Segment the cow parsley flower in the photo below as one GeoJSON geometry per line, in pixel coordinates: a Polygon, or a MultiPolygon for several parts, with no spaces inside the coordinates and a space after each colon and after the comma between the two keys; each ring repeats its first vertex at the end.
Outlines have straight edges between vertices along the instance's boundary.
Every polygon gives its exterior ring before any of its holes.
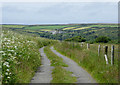
{"type": "Polygon", "coordinates": [[[7,78],[9,79],[11,77],[8,76],[7,78]]]}
{"type": "Polygon", "coordinates": [[[8,75],[8,72],[6,72],[5,75],[8,75]]]}
{"type": "Polygon", "coordinates": [[[5,70],[8,71],[9,71],[9,69],[5,70]]]}

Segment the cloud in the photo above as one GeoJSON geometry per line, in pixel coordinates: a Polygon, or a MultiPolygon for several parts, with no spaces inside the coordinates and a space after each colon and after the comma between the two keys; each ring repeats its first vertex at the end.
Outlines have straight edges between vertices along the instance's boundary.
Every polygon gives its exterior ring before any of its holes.
{"type": "Polygon", "coordinates": [[[117,22],[117,3],[108,3],[104,2],[100,3],[93,2],[85,3],[81,2],[77,3],[76,2],[72,3],[62,2],[59,3],[51,2],[49,3],[10,3],[12,4],[5,3],[3,6],[3,23],[23,23],[28,24],[45,23],[74,23],[91,22],[97,22],[101,23],[103,22],[107,23],[112,22],[117,22]]]}

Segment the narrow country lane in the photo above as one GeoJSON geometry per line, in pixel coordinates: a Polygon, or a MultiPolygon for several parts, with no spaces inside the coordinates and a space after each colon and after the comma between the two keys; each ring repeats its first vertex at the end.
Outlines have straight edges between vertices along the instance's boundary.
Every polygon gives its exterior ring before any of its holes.
{"type": "Polygon", "coordinates": [[[66,67],[66,69],[74,73],[72,74],[77,77],[77,82],[75,83],[96,83],[96,81],[92,78],[90,74],[83,69],[82,67],[78,66],[78,64],[69,58],[65,56],[64,56],[55,50],[54,49],[53,47],[49,48],[58,56],[64,59],[63,60],[67,65],[68,63],[69,67],[66,67]]]}
{"type": "Polygon", "coordinates": [[[39,50],[41,54],[42,58],[42,65],[41,66],[35,74],[35,75],[31,81],[31,83],[50,83],[50,82],[52,79],[52,73],[51,75],[52,71],[52,67],[50,66],[50,62],[45,53],[44,52],[44,47],[39,50]]]}

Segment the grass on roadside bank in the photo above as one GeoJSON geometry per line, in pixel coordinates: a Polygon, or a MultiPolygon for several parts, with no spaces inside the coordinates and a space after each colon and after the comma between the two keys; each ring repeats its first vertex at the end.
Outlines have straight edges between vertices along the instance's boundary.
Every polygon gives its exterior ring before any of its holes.
{"type": "Polygon", "coordinates": [[[61,42],[63,43],[59,43],[55,44],[54,48],[59,52],[64,55],[72,59],[76,62],[91,74],[94,79],[97,79],[95,80],[99,83],[118,83],[118,48],[116,44],[115,47],[115,57],[114,61],[115,61],[113,66],[110,65],[110,46],[112,45],[108,44],[101,44],[101,49],[100,56],[98,56],[98,50],[97,52],[98,46],[100,44],[94,44],[90,45],[90,49],[87,49],[87,46],[85,42],[83,45],[83,47],[80,47],[82,46],[78,43],[79,44],[75,44],[68,42],[70,43],[66,42],[61,42]],[[107,66],[106,64],[103,52],[104,50],[103,51],[103,46],[106,46],[104,45],[108,45],[108,57],[109,63],[107,66]]]}
{"type": "Polygon", "coordinates": [[[52,73],[53,81],[52,79],[51,83],[75,83],[76,81],[76,77],[72,77],[72,72],[66,70],[62,67],[67,67],[68,65],[64,63],[62,58],[59,57],[51,51],[50,46],[48,46],[44,48],[44,50],[47,56],[50,60],[51,62],[51,66],[54,66],[54,70],[53,68],[52,73]]]}
{"type": "Polygon", "coordinates": [[[52,41],[50,40],[38,37],[30,36],[22,34],[17,33],[12,31],[8,29],[5,29],[3,28],[1,36],[2,36],[2,42],[0,50],[0,58],[2,58],[2,81],[3,85],[5,83],[29,83],[32,78],[33,77],[35,72],[40,65],[41,63],[41,58],[39,50],[39,48],[47,45],[51,43],[52,41]]]}

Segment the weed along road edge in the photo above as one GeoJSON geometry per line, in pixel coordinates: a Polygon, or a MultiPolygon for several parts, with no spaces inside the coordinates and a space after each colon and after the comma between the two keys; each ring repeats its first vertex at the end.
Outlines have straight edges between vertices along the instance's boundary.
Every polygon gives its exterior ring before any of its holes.
{"type": "Polygon", "coordinates": [[[41,49],[39,50],[41,54],[42,58],[42,65],[41,66],[35,74],[35,75],[31,81],[31,83],[50,83],[50,82],[52,79],[52,73],[51,75],[52,71],[52,68],[54,68],[50,66],[51,64],[49,60],[44,52],[44,46],[43,48],[39,48],[41,49]]]}
{"type": "Polygon", "coordinates": [[[65,56],[64,56],[56,51],[55,49],[54,51],[53,45],[50,49],[58,56],[64,59],[62,60],[67,64],[68,64],[69,67],[66,67],[66,69],[74,73],[72,74],[77,77],[77,82],[75,83],[96,83],[96,81],[92,78],[90,74],[83,69],[82,67],[78,66],[78,64],[69,58],[65,56]]]}

